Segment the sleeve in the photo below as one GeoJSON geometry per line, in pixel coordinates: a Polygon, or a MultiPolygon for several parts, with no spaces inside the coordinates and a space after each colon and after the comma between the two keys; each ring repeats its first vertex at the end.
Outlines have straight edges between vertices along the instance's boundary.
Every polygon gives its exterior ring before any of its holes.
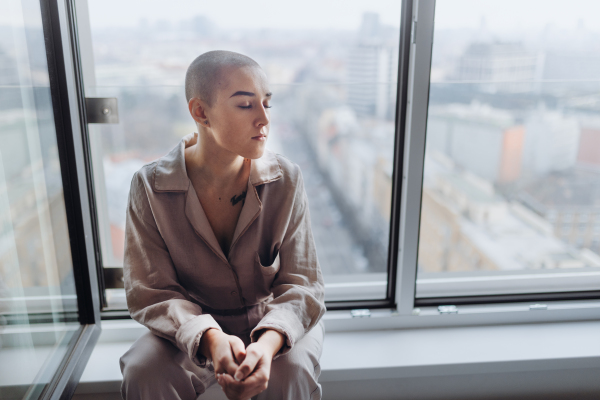
{"type": "Polygon", "coordinates": [[[186,290],[178,281],[175,268],[167,247],[159,231],[150,207],[144,184],[138,171],[133,178],[128,203],[126,217],[124,261],[124,284],[129,312],[133,319],[149,328],[152,333],[168,340],[189,356],[196,365],[206,368],[208,359],[197,352],[203,332],[211,328],[223,330],[210,314],[203,314],[200,306],[192,301],[186,290]]]}
{"type": "Polygon", "coordinates": [[[300,168],[296,165],[298,177],[290,220],[279,250],[280,262],[280,269],[272,285],[274,299],[266,306],[265,315],[250,334],[252,342],[257,341],[264,329],[272,329],[284,335],[286,339],[284,344],[274,359],[289,352],[297,341],[316,325],[325,312],[324,295],[324,284],[311,228],[309,208],[300,168]]]}

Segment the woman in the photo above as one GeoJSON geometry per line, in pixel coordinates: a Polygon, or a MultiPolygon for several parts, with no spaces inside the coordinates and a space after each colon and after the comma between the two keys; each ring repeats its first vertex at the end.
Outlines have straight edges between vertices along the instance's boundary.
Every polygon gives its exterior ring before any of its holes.
{"type": "Polygon", "coordinates": [[[319,366],[323,337],[324,287],[311,230],[308,204],[299,167],[284,157],[264,149],[269,133],[269,112],[271,95],[264,72],[254,60],[237,53],[211,50],[193,61],[186,74],[186,95],[190,112],[199,132],[186,137],[165,156],[143,167],[133,177],[127,211],[124,275],[128,306],[132,317],[150,329],[120,359],[123,376],[122,393],[124,399],[195,399],[215,382],[219,383],[229,399],[320,399],[319,366]]]}

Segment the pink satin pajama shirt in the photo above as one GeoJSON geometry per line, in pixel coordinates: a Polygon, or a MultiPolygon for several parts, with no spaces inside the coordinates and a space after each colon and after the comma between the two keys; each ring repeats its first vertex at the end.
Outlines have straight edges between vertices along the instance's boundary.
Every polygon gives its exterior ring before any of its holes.
{"type": "Polygon", "coordinates": [[[311,229],[308,203],[299,166],[283,156],[266,149],[261,159],[252,160],[247,192],[228,255],[224,255],[205,214],[185,167],[184,150],[189,140],[187,136],[166,155],[140,169],[133,177],[127,211],[125,241],[124,278],[128,307],[133,319],[148,327],[151,332],[170,341],[201,367],[206,366],[206,359],[198,353],[199,341],[206,329],[215,328],[240,337],[246,345],[257,340],[260,331],[266,328],[276,330],[285,336],[286,342],[275,358],[290,351],[294,344],[316,325],[324,313],[324,286],[311,229]]]}

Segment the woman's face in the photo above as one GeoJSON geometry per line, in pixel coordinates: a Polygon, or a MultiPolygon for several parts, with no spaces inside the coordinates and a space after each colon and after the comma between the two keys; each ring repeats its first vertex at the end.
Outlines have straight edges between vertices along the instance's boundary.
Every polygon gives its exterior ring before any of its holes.
{"type": "Polygon", "coordinates": [[[264,71],[258,67],[227,68],[223,74],[223,79],[218,84],[216,91],[213,105],[208,107],[205,111],[215,142],[222,147],[245,158],[256,159],[263,155],[270,128],[270,104],[271,94],[264,71]]]}

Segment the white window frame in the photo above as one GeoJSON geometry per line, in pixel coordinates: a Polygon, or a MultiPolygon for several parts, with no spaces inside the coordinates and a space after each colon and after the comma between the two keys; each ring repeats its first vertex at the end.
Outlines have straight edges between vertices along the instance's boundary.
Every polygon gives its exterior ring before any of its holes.
{"type": "MultiPolygon", "coordinates": [[[[360,313],[355,310],[328,311],[325,317],[327,329],[332,331],[389,329],[394,328],[419,328],[453,326],[488,325],[514,323],[552,322],[600,319],[600,300],[578,300],[533,302],[501,303],[457,306],[458,313],[441,313],[438,307],[415,307],[419,232],[429,92],[431,57],[433,42],[435,0],[401,0],[407,3],[403,9],[412,11],[408,89],[407,102],[398,101],[398,115],[406,106],[406,122],[404,127],[398,125],[397,133],[404,132],[404,151],[402,174],[398,259],[395,281],[395,308],[375,309],[360,313]]],[[[78,25],[84,78],[93,80],[94,70],[89,16],[79,16],[78,25]]],[[[95,173],[96,196],[102,198],[106,196],[102,174],[95,173]]],[[[579,277],[562,276],[552,277],[557,282],[563,282],[574,287],[583,280],[579,277]]],[[[498,281],[498,285],[508,288],[518,285],[523,278],[515,277],[514,281],[506,278],[498,281]]],[[[106,236],[108,219],[98,220],[103,240],[110,239],[106,236]]],[[[77,9],[87,11],[87,0],[75,0],[77,9]]],[[[532,286],[532,293],[541,292],[540,284],[532,286]]],[[[106,202],[98,201],[98,208],[106,207],[106,202]]],[[[86,79],[86,88],[95,83],[86,79]]],[[[107,210],[99,210],[98,213],[107,215],[107,210]]],[[[494,282],[488,283],[493,290],[494,282]]],[[[91,151],[102,151],[99,147],[91,151]]],[[[93,165],[98,169],[102,165],[93,165]]]]}
{"type": "MultiPolygon", "coordinates": [[[[362,329],[418,328],[469,325],[488,325],[514,323],[551,322],[600,319],[600,301],[594,300],[545,301],[541,304],[528,302],[514,303],[503,303],[457,306],[458,313],[446,314],[440,313],[438,307],[427,307],[415,308],[416,280],[421,203],[429,91],[431,58],[433,43],[435,0],[406,0],[412,2],[412,27],[405,135],[405,147],[403,172],[399,256],[396,286],[396,310],[371,311],[370,320],[354,318],[347,312],[330,312],[327,317],[331,320],[327,328],[345,330],[362,329]]],[[[508,287],[511,282],[504,282],[508,287]]]]}

